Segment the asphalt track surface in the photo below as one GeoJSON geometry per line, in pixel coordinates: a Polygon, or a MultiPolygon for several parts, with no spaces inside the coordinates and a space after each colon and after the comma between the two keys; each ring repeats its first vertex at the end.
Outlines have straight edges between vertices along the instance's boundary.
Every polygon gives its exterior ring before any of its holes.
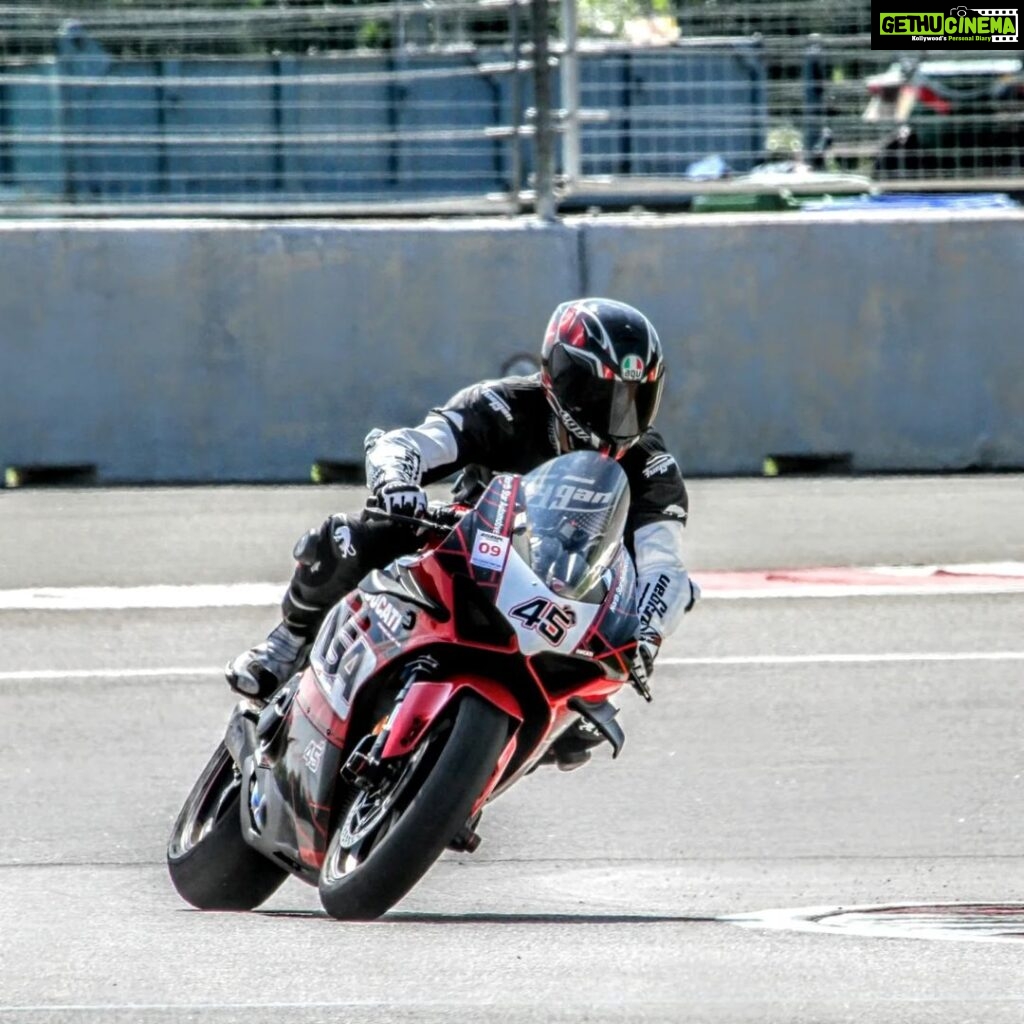
{"type": "MultiPolygon", "coordinates": [[[[1024,594],[705,601],[665,649],[653,707],[623,694],[627,749],[571,775],[540,771],[487,810],[476,855],[447,855],[398,907],[377,924],[342,925],[322,915],[314,890],[290,879],[260,913],[232,915],[193,912],[173,893],[164,868],[164,842],[179,804],[218,739],[232,701],[222,679],[205,672],[260,636],[274,620],[272,608],[0,612],[0,1021],[178,1022],[447,1021],[1024,1021],[1024,941],[970,942],[742,927],[723,918],[774,908],[927,902],[1024,904],[1024,711],[1022,705],[1024,594]],[[140,672],[167,666],[197,673],[165,677],[140,672]],[[790,664],[778,657],[810,655],[823,659],[790,664]],[[92,675],[48,678],[55,669],[92,675]]],[[[0,492],[0,588],[282,580],[293,538],[329,510],[356,508],[360,494],[339,487],[0,492]]],[[[691,559],[694,570],[1024,560],[1024,478],[980,477],[695,482],[692,486],[691,559]]]]}

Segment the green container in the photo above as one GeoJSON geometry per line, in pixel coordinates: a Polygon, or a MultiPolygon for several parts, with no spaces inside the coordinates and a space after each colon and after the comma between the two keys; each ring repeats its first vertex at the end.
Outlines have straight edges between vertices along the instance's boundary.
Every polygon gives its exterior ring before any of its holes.
{"type": "Polygon", "coordinates": [[[799,203],[787,190],[778,192],[722,193],[703,194],[694,196],[691,210],[695,213],[726,213],[767,212],[799,209],[799,203]]]}

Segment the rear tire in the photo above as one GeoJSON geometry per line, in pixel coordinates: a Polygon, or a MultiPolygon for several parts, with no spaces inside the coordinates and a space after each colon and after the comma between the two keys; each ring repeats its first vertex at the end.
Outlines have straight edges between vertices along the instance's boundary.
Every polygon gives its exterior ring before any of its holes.
{"type": "Polygon", "coordinates": [[[174,887],[184,900],[198,909],[235,911],[255,909],[280,887],[288,873],[248,845],[241,834],[240,809],[241,782],[231,756],[222,742],[190,792],[173,826],[167,849],[167,865],[174,887]]]}
{"type": "Polygon", "coordinates": [[[382,819],[364,842],[369,844],[369,854],[351,866],[349,854],[342,846],[341,841],[347,819],[343,819],[331,837],[320,874],[319,889],[322,904],[330,915],[341,920],[369,920],[380,916],[400,900],[428,870],[464,826],[475,802],[493,772],[508,735],[508,716],[475,694],[467,694],[459,703],[448,735],[440,736],[436,728],[421,743],[444,743],[425,776],[410,780],[408,795],[398,800],[393,811],[382,819]]]}

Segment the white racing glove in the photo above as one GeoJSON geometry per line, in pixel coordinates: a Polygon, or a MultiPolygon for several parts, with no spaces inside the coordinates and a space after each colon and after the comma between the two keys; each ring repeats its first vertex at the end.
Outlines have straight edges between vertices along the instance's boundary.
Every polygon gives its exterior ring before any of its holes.
{"type": "Polygon", "coordinates": [[[679,519],[671,518],[644,525],[636,530],[635,539],[637,579],[637,611],[640,621],[636,649],[630,674],[631,681],[645,699],[650,700],[650,676],[663,638],[672,635],[685,615],[700,597],[700,588],[689,578],[682,555],[683,525],[679,519]]]}
{"type": "MultiPolygon", "coordinates": [[[[655,661],[660,651],[662,636],[654,629],[644,625],[640,630],[636,649],[630,671],[630,679],[637,691],[649,702],[653,699],[650,688],[650,681],[655,661]]],[[[685,607],[685,612],[690,611],[702,594],[699,585],[684,573],[685,580],[689,593],[689,599],[685,607]]]]}
{"type": "Polygon", "coordinates": [[[382,509],[389,514],[415,518],[420,516],[425,512],[428,502],[427,494],[422,487],[412,483],[393,482],[382,485],[375,493],[382,509]]]}
{"type": "Polygon", "coordinates": [[[648,703],[653,699],[650,688],[650,678],[653,671],[654,663],[660,648],[661,638],[656,632],[650,630],[641,632],[637,645],[630,671],[630,680],[633,686],[648,703]]]}
{"type": "Polygon", "coordinates": [[[415,518],[420,516],[426,511],[428,503],[427,495],[419,483],[421,476],[421,457],[417,446],[400,432],[386,433],[376,428],[366,436],[365,441],[367,482],[382,510],[389,514],[415,518]]]}

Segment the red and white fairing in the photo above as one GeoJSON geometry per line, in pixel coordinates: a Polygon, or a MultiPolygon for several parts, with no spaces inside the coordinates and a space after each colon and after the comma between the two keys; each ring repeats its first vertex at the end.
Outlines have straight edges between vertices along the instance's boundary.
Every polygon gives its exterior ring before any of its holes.
{"type": "Polygon", "coordinates": [[[600,611],[600,606],[567,599],[547,588],[514,548],[509,554],[495,603],[508,620],[517,634],[520,650],[525,656],[555,649],[568,654],[577,652],[600,611]]]}
{"type": "Polygon", "coordinates": [[[625,475],[615,461],[593,452],[575,452],[545,464],[524,477],[498,476],[490,485],[477,506],[435,553],[444,560],[446,554],[465,553],[462,569],[491,594],[494,605],[514,631],[520,652],[526,657],[547,652],[608,660],[606,669],[619,676],[629,670],[625,652],[631,648],[637,628],[634,566],[622,542],[630,495],[625,475]]]}

